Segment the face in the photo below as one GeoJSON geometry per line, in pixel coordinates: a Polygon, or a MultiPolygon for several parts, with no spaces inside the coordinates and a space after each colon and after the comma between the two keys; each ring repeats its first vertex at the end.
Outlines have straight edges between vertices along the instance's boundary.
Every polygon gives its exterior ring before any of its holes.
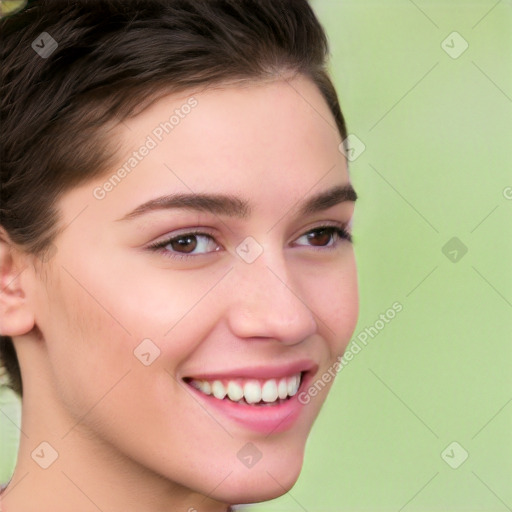
{"type": "Polygon", "coordinates": [[[315,86],[305,78],[214,89],[195,94],[166,96],[137,116],[122,123],[111,136],[119,143],[118,162],[106,176],[67,192],[59,202],[64,228],[55,241],[56,251],[34,296],[35,320],[45,341],[48,374],[54,394],[53,413],[69,419],[75,439],[84,439],[192,491],[231,503],[269,500],[287,491],[299,476],[307,436],[332,383],[332,369],[354,331],[358,309],[356,269],[352,243],[345,237],[353,212],[346,161],[338,147],[341,140],[330,111],[315,86]],[[322,390],[311,398],[304,393],[320,380],[322,390]]]}

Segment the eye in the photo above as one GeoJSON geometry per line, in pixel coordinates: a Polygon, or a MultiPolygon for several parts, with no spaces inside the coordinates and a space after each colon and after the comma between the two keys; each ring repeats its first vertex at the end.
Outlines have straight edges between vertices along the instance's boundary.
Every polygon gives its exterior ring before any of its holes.
{"type": "Polygon", "coordinates": [[[168,257],[182,259],[191,256],[195,256],[209,253],[219,251],[220,247],[211,235],[203,232],[188,232],[152,244],[147,248],[153,251],[161,253],[168,257]]]}
{"type": "Polygon", "coordinates": [[[337,226],[320,226],[309,231],[296,240],[305,240],[307,243],[300,243],[297,245],[308,245],[314,247],[336,247],[343,240],[350,242],[352,242],[352,238],[350,233],[345,228],[337,226]]]}
{"type": "MultiPolygon", "coordinates": [[[[220,251],[222,247],[217,243],[211,234],[203,232],[197,232],[193,231],[176,235],[154,243],[146,248],[154,252],[160,253],[166,257],[182,260],[220,251]]],[[[340,226],[321,226],[310,230],[296,240],[295,245],[303,246],[307,246],[320,249],[323,248],[332,249],[337,248],[342,241],[353,242],[350,233],[344,228],[340,226]]]]}

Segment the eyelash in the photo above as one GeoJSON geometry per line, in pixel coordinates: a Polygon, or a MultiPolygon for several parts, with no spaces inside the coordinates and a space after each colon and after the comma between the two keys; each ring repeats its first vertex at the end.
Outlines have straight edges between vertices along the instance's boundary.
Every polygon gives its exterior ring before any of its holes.
{"type": "MultiPolygon", "coordinates": [[[[147,246],[147,249],[153,252],[160,253],[166,257],[173,259],[182,260],[193,258],[206,255],[217,251],[211,251],[207,253],[195,254],[189,254],[169,251],[165,249],[165,247],[175,241],[191,236],[204,236],[214,240],[213,234],[198,230],[192,230],[176,236],[170,237],[166,239],[147,246]]],[[[320,232],[326,230],[331,231],[331,236],[336,236],[339,240],[335,241],[333,245],[325,246],[308,246],[314,250],[332,250],[337,248],[341,241],[346,241],[352,244],[352,235],[343,227],[335,225],[322,225],[309,230],[302,234],[299,238],[307,235],[311,233],[320,232]]]]}

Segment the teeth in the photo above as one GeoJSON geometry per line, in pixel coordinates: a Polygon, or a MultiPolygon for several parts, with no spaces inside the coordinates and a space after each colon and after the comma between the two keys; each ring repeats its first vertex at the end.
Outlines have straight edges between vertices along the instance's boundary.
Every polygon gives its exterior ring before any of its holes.
{"type": "Polygon", "coordinates": [[[278,397],[278,390],[276,380],[272,379],[265,382],[261,389],[261,397],[264,402],[275,402],[278,397]]]}
{"type": "Polygon", "coordinates": [[[283,378],[279,380],[278,389],[278,395],[280,399],[284,399],[288,396],[288,392],[287,379],[283,378]]]}
{"type": "Polygon", "coordinates": [[[236,402],[242,399],[244,395],[244,391],[241,385],[234,381],[229,381],[227,388],[227,392],[229,399],[236,402]]]}
{"type": "Polygon", "coordinates": [[[300,377],[296,376],[294,376],[289,379],[287,383],[287,387],[288,395],[290,396],[294,396],[297,392],[299,387],[300,381],[300,377]]]}
{"type": "Polygon", "coordinates": [[[234,402],[244,402],[248,404],[267,403],[275,403],[286,398],[294,396],[297,392],[301,382],[301,373],[295,375],[278,379],[259,380],[255,379],[248,379],[218,380],[210,381],[193,379],[189,381],[190,385],[207,395],[212,395],[219,400],[228,399],[234,402]]]}
{"type": "Polygon", "coordinates": [[[203,393],[207,395],[211,395],[212,393],[211,384],[207,381],[200,381],[200,387],[197,389],[200,389],[203,393]]]}
{"type": "Polygon", "coordinates": [[[224,386],[221,381],[217,380],[215,380],[212,384],[211,389],[214,396],[219,399],[223,399],[226,395],[226,390],[224,386]]]}
{"type": "Polygon", "coordinates": [[[261,401],[261,397],[262,393],[261,386],[259,382],[255,380],[250,380],[245,383],[244,388],[244,398],[248,404],[252,404],[261,401]]]}

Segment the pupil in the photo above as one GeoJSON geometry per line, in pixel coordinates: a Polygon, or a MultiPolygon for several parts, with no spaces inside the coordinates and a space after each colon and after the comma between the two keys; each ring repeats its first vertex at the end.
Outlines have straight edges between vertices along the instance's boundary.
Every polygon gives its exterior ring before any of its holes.
{"type": "Polygon", "coordinates": [[[175,250],[177,249],[181,251],[186,253],[191,252],[197,247],[197,241],[196,237],[192,236],[182,237],[172,242],[171,244],[175,250]]]}

